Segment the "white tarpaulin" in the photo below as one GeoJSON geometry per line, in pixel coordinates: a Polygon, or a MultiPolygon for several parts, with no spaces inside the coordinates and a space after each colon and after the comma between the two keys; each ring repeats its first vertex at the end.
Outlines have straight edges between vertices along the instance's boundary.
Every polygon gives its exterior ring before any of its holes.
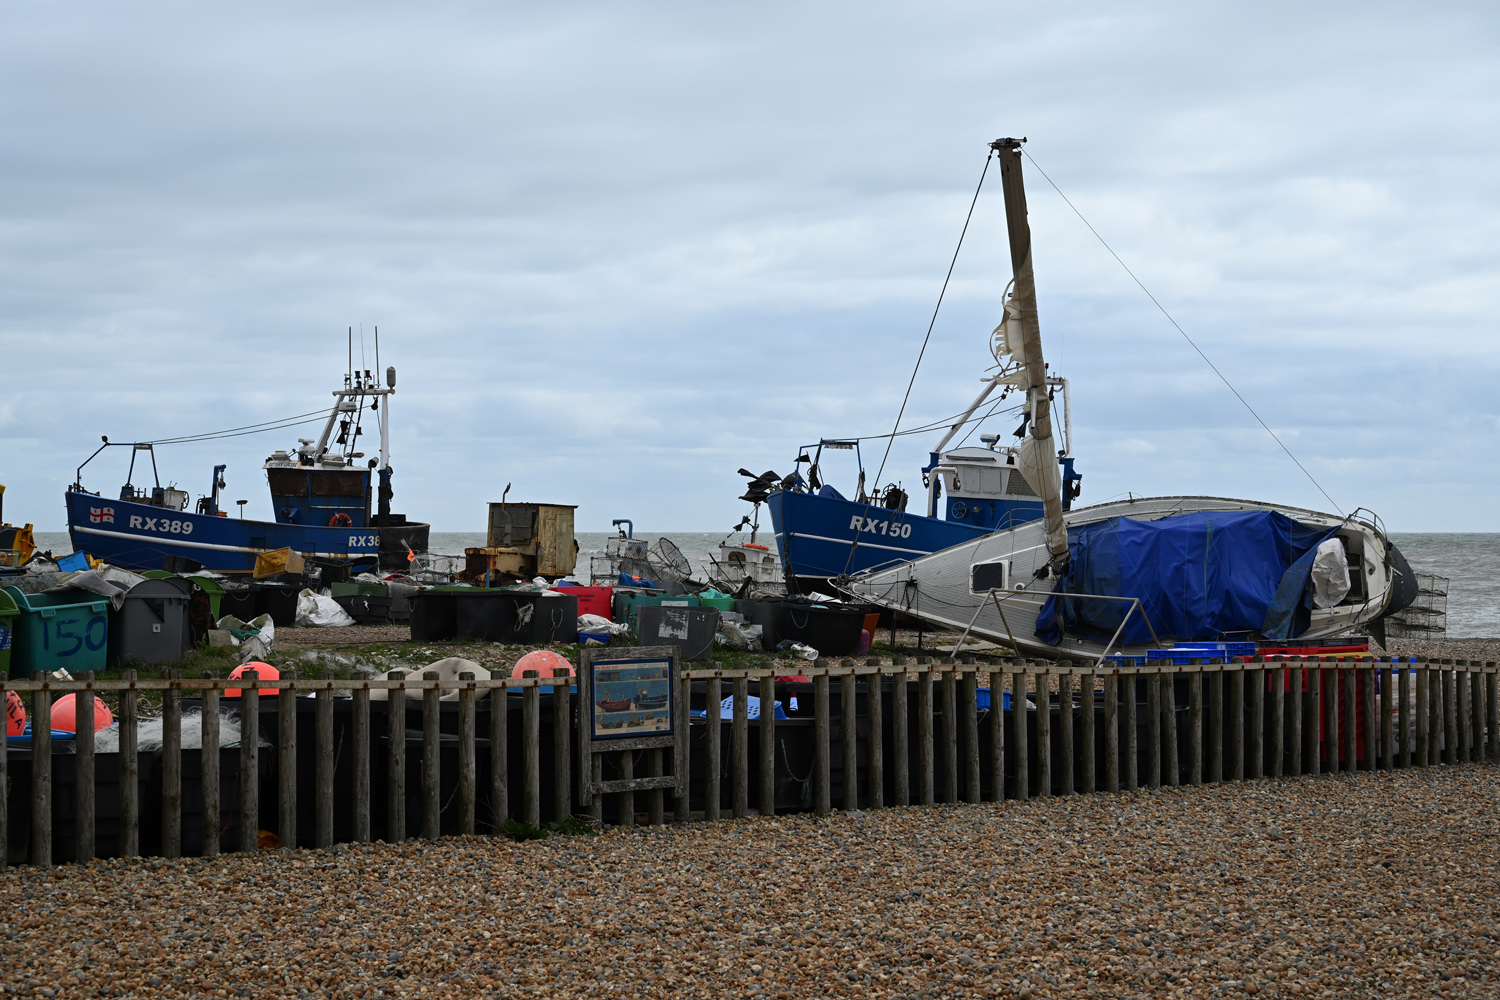
{"type": "Polygon", "coordinates": [[[343,610],[331,596],[326,596],[310,589],[303,589],[298,596],[296,616],[296,626],[301,627],[343,627],[355,625],[355,620],[343,610]]]}

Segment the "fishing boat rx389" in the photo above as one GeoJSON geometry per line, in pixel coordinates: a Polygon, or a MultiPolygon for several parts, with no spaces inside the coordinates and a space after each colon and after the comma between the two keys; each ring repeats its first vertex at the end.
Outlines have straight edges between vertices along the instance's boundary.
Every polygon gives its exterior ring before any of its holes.
{"type": "Polygon", "coordinates": [[[189,510],[189,493],[172,485],[162,486],[156,465],[155,446],[176,441],[121,443],[105,441],[80,467],[65,497],[73,548],[127,569],[205,570],[227,575],[250,575],[261,552],[289,548],[315,560],[346,564],[353,570],[406,570],[410,559],[427,551],[430,526],[390,512],[392,496],[389,433],[390,402],[395,392],[395,368],[388,367],[384,386],[369,370],[347,372],[318,439],[300,439],[297,450],[276,450],[264,463],[275,520],[261,521],[234,517],[220,505],[225,465],[215,465],[209,491],[189,510]],[[114,499],[83,488],[82,471],[100,453],[114,446],[132,450],[125,484],[114,499]],[[366,418],[378,427],[379,453],[367,459],[360,446],[366,418]],[[153,486],[139,488],[132,483],[138,458],[149,457],[153,486]]]}

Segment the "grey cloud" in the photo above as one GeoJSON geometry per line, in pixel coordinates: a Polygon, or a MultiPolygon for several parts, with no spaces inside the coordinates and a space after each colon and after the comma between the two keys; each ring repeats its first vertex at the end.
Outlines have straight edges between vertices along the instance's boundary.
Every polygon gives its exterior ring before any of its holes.
{"type": "MultiPolygon", "coordinates": [[[[1399,5],[1055,6],[959,5],[572,5],[564,8],[362,5],[215,10],[186,5],[9,9],[0,22],[0,359],[0,479],[9,485],[7,516],[59,527],[62,489],[98,437],[156,437],[270,419],[318,406],[343,366],[345,326],[382,327],[382,360],[402,369],[394,415],[400,506],[447,529],[471,528],[507,481],[516,495],[580,502],[584,528],[626,515],[655,528],[709,529],[738,520],[736,467],[783,468],[797,446],[824,433],[883,433],[893,418],[990,138],[1025,133],[1036,158],[1346,508],[1363,502],[1400,529],[1476,528],[1500,486],[1494,471],[1496,338],[1495,15],[1483,4],[1412,10],[1399,5]]],[[[1232,492],[1326,506],[1033,170],[1028,183],[1048,351],[1075,386],[1077,441],[1088,499],[1125,492],[1232,492]]],[[[983,198],[905,420],[909,426],[955,413],[973,394],[1007,266],[996,185],[983,198]]],[[[231,461],[232,490],[265,508],[258,463],[290,433],[164,453],[173,477],[195,487],[215,459],[231,461]]],[[[910,486],[930,440],[901,438],[888,466],[910,486]]],[[[119,486],[103,469],[92,488],[119,486]]]]}

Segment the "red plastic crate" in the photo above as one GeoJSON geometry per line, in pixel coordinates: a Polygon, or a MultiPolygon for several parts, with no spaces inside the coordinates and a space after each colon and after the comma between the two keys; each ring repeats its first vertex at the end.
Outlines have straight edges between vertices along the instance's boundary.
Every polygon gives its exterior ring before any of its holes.
{"type": "Polygon", "coordinates": [[[1364,654],[1370,652],[1368,643],[1353,645],[1317,645],[1274,647],[1261,647],[1258,651],[1258,655],[1264,658],[1274,655],[1313,657],[1364,654]]]}
{"type": "Polygon", "coordinates": [[[550,588],[560,593],[577,596],[578,600],[578,615],[591,614],[612,621],[612,587],[603,587],[561,586],[550,588]]]}
{"type": "MultiPolygon", "coordinates": [[[[1333,697],[1338,701],[1339,753],[1342,758],[1343,745],[1351,707],[1347,703],[1344,684],[1336,682],[1337,670],[1394,667],[1398,670],[1409,669],[1409,664],[1381,664],[1377,662],[1352,659],[1358,654],[1350,652],[1342,655],[1308,656],[1301,662],[1283,666],[1283,691],[1291,690],[1291,669],[1302,669],[1301,690],[1305,695],[1309,690],[1309,669],[1321,669],[1322,699],[1333,697]]],[[[1356,734],[1356,760],[1362,764],[1365,759],[1365,730],[1367,722],[1362,695],[1352,707],[1356,734]]],[[[1321,702],[1317,717],[1319,754],[1320,760],[1326,761],[1328,756],[1327,737],[1325,726],[1326,713],[1321,702]]],[[[1266,671],[1266,690],[1268,694],[1274,693],[1273,685],[1275,664],[1266,671]]],[[[1264,655],[1302,655],[1297,653],[1272,654],[1267,651],[1264,655]]]]}

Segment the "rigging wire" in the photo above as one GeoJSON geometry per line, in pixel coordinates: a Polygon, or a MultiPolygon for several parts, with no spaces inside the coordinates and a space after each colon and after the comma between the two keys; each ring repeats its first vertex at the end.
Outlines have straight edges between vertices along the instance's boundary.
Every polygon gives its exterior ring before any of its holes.
{"type": "MultiPolygon", "coordinates": [[[[986,415],[978,417],[971,416],[965,420],[961,412],[926,424],[890,433],[871,435],[849,436],[829,438],[824,440],[849,441],[859,441],[880,440],[895,437],[902,437],[928,433],[937,430],[960,426],[976,422],[981,422],[996,411],[992,408],[986,415]]],[[[1007,411],[1020,409],[1025,403],[1015,403],[1005,409],[1007,411]]]]}
{"type": "Polygon", "coordinates": [[[328,410],[326,408],[299,415],[281,418],[276,420],[217,431],[164,439],[158,439],[142,443],[158,445],[189,443],[241,436],[286,428],[315,421],[326,417],[328,410]]]}
{"type": "Polygon", "coordinates": [[[948,270],[944,281],[921,349],[912,373],[891,434],[887,441],[885,452],[874,482],[877,487],[889,454],[919,369],[952,274],[978,198],[988,170],[994,151],[990,150],[986,155],[985,163],[948,270]]]}
{"type": "MultiPolygon", "coordinates": [[[[960,441],[956,447],[961,448],[985,420],[995,413],[1004,401],[1004,397],[996,402],[989,411],[977,420],[973,421],[973,425],[960,441]]],[[[1019,409],[1021,404],[1018,404],[1006,409],[1019,409]]]]}
{"type": "Polygon", "coordinates": [[[1022,152],[1054,190],[1103,246],[1182,336],[1200,357],[1231,391],[1264,429],[1336,510],[1343,516],[1343,511],[1311,473],[1297,458],[1228,379],[1120,257],[1074,204],[1061,190],[1024,146],[1022,152]]]}

